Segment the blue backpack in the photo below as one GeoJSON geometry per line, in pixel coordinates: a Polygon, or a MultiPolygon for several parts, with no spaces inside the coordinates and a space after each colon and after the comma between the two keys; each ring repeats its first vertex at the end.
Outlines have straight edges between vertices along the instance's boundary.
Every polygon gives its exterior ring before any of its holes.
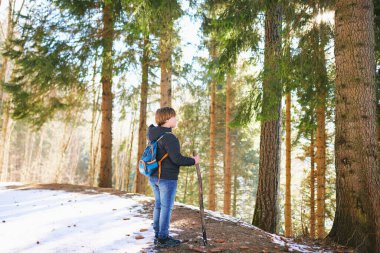
{"type": "MultiPolygon", "coordinates": [[[[164,159],[168,156],[167,152],[158,162],[156,159],[157,150],[158,146],[158,141],[162,139],[166,133],[165,133],[159,137],[160,138],[154,141],[150,141],[145,149],[143,154],[140,160],[139,161],[139,165],[138,165],[140,173],[146,176],[150,176],[158,170],[159,171],[158,176],[159,180],[160,179],[161,173],[161,164],[164,159]]],[[[169,133],[171,132],[166,132],[169,133]]]]}

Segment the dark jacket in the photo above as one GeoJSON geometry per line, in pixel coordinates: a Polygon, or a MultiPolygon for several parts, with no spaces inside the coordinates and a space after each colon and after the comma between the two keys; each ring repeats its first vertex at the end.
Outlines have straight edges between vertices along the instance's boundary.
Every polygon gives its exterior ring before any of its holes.
{"type": "MultiPolygon", "coordinates": [[[[165,132],[166,134],[159,140],[158,145],[157,153],[156,157],[157,161],[163,157],[165,153],[168,153],[168,157],[165,158],[162,162],[161,175],[161,179],[165,179],[178,180],[179,166],[191,166],[195,164],[195,160],[193,158],[182,156],[180,152],[180,146],[178,138],[172,133],[172,129],[160,126],[150,125],[148,129],[148,138],[151,142],[160,138],[165,132]]],[[[158,177],[158,171],[151,175],[154,177],[158,177]]]]}

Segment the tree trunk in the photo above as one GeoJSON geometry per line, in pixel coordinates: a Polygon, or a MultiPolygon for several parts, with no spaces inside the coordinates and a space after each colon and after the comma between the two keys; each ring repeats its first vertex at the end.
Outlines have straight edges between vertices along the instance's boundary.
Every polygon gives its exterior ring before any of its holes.
{"type": "Polygon", "coordinates": [[[112,53],[114,33],[114,26],[112,5],[112,1],[105,1],[103,8],[103,27],[102,36],[103,42],[102,65],[102,76],[101,80],[103,93],[102,94],[102,104],[101,108],[102,112],[101,139],[101,159],[100,164],[99,187],[112,188],[112,106],[113,97],[112,90],[112,78],[113,64],[112,53]]]}
{"type": "Polygon", "coordinates": [[[186,176],[184,188],[184,193],[182,199],[182,203],[186,203],[187,194],[188,182],[189,175],[189,171],[187,168],[186,172],[186,176]]]}
{"type": "MultiPolygon", "coordinates": [[[[325,105],[320,104],[316,110],[317,125],[316,138],[316,148],[317,148],[316,152],[317,176],[317,196],[316,221],[317,231],[316,235],[318,239],[323,239],[325,236],[325,231],[324,227],[325,219],[325,186],[326,156],[326,144],[325,121],[325,105]]],[[[320,101],[326,101],[326,98],[323,96],[320,101]]]]}
{"type": "Polygon", "coordinates": [[[228,74],[226,81],[226,107],[225,130],[225,152],[224,157],[225,155],[224,170],[224,207],[223,209],[225,214],[231,214],[231,136],[229,124],[231,119],[231,89],[232,77],[228,74]]]}
{"type": "Polygon", "coordinates": [[[367,0],[336,0],[335,26],[336,92],[336,114],[335,157],[337,178],[336,183],[336,211],[333,226],[328,236],[333,240],[341,244],[356,247],[359,252],[380,252],[380,174],[377,162],[376,111],[375,61],[374,56],[374,10],[373,1],[367,0]]]}
{"type": "Polygon", "coordinates": [[[95,151],[94,152],[94,156],[92,160],[93,164],[93,167],[94,175],[99,175],[95,178],[94,176],[94,180],[92,184],[92,185],[96,185],[96,184],[99,179],[100,169],[100,165],[101,145],[101,134],[99,131],[97,138],[98,136],[96,143],[95,151]]]}
{"type": "Polygon", "coordinates": [[[290,91],[286,96],[286,167],[286,182],[285,205],[285,236],[287,237],[291,237],[292,235],[292,226],[291,203],[291,96],[290,91]]]}
{"type": "Polygon", "coordinates": [[[40,133],[38,145],[37,150],[35,155],[34,165],[32,168],[33,175],[31,176],[33,182],[41,182],[39,183],[50,181],[50,178],[47,178],[45,172],[42,176],[41,170],[43,158],[43,146],[45,138],[45,128],[41,128],[40,133]],[[46,178],[43,178],[44,174],[46,178]]]}
{"type": "MultiPolygon", "coordinates": [[[[211,82],[211,88],[210,92],[211,97],[210,112],[210,140],[209,163],[209,182],[208,205],[208,209],[215,211],[216,209],[216,205],[215,182],[215,157],[216,153],[215,151],[216,129],[216,81],[214,76],[211,82]]],[[[214,41],[211,44],[211,57],[214,62],[216,58],[216,47],[214,41]]]]}
{"type": "Polygon", "coordinates": [[[22,159],[21,171],[22,171],[20,180],[21,182],[25,182],[28,181],[28,175],[30,163],[29,165],[28,162],[29,153],[31,149],[31,142],[32,136],[31,129],[28,127],[27,126],[25,133],[24,152],[22,159]]]}
{"type": "Polygon", "coordinates": [[[160,56],[159,54],[160,60],[161,75],[160,86],[160,96],[161,94],[160,103],[160,107],[171,107],[172,89],[172,62],[171,58],[172,52],[172,42],[173,24],[170,20],[167,24],[163,24],[160,36],[160,56]]]}
{"type": "Polygon", "coordinates": [[[140,109],[139,124],[138,143],[137,164],[136,168],[135,183],[135,188],[134,192],[139,193],[145,194],[146,186],[146,177],[139,173],[138,164],[141,157],[147,144],[147,125],[146,121],[147,107],[148,89],[149,85],[148,80],[149,82],[149,55],[150,47],[149,36],[145,35],[143,42],[143,53],[141,61],[142,71],[142,77],[140,101],[140,109]]]}
{"type": "Polygon", "coordinates": [[[238,188],[237,171],[237,166],[234,166],[233,171],[233,179],[234,183],[233,194],[233,212],[232,214],[235,218],[237,214],[237,200],[238,188]]]}
{"type": "Polygon", "coordinates": [[[8,94],[3,94],[3,110],[2,119],[3,119],[2,123],[0,141],[0,180],[5,181],[8,175],[8,169],[5,165],[4,167],[4,162],[7,150],[6,149],[7,138],[9,129],[9,124],[11,120],[9,116],[10,104],[8,94]]]}
{"type": "Polygon", "coordinates": [[[316,111],[317,128],[316,131],[316,149],[317,179],[317,192],[316,225],[317,227],[316,236],[319,240],[325,237],[325,199],[326,185],[325,187],[326,179],[326,133],[325,126],[326,102],[327,88],[328,82],[326,66],[325,52],[324,48],[326,43],[323,39],[321,25],[316,29],[315,50],[314,49],[316,62],[315,67],[317,75],[316,91],[318,100],[315,111],[316,111]]]}
{"type": "Polygon", "coordinates": [[[93,98],[92,105],[91,126],[90,139],[89,156],[88,167],[88,183],[90,186],[94,186],[95,168],[95,164],[93,163],[94,151],[94,144],[95,132],[97,124],[97,117],[99,93],[97,92],[95,79],[97,70],[98,51],[96,50],[95,54],[95,58],[94,62],[92,80],[92,94],[93,98]]]}
{"type": "Polygon", "coordinates": [[[11,180],[10,175],[11,177],[11,168],[9,165],[11,142],[12,133],[14,128],[14,124],[13,120],[9,117],[9,108],[7,108],[8,119],[7,120],[7,126],[2,126],[7,128],[4,138],[3,146],[4,148],[2,154],[2,163],[1,165],[3,169],[4,172],[5,170],[4,180],[7,181],[11,180]]]}
{"type": "MultiPolygon", "coordinates": [[[[130,129],[131,129],[130,143],[128,152],[128,156],[127,160],[128,162],[126,167],[127,169],[125,174],[126,186],[127,191],[128,191],[129,185],[130,172],[132,167],[132,160],[131,162],[132,154],[132,150],[134,139],[135,120],[135,115],[133,115],[130,129]]],[[[144,186],[144,192],[143,192],[145,195],[145,188],[144,186]]],[[[135,172],[138,173],[140,172],[135,172]]]]}
{"type": "Polygon", "coordinates": [[[71,184],[77,184],[77,173],[78,165],[80,158],[81,152],[82,147],[80,142],[78,136],[75,136],[74,140],[73,138],[73,142],[70,159],[71,172],[70,176],[69,181],[71,184]]]}
{"type": "MultiPolygon", "coordinates": [[[[0,97],[1,101],[0,108],[0,113],[2,116],[0,120],[1,124],[0,123],[1,128],[0,147],[0,180],[4,179],[2,175],[3,173],[3,164],[5,147],[4,147],[6,139],[6,135],[8,130],[9,112],[9,95],[3,93],[3,85],[6,81],[7,72],[8,68],[8,63],[9,59],[4,55],[2,59],[2,64],[0,70],[0,97]]],[[[10,0],[8,6],[7,25],[7,32],[5,40],[6,44],[12,39],[13,35],[13,18],[12,18],[14,3],[10,0]]]]}
{"type": "MultiPolygon", "coordinates": [[[[14,10],[13,10],[15,2],[14,0],[9,0],[8,2],[7,23],[7,31],[5,39],[5,43],[7,43],[12,40],[13,36],[13,31],[14,23],[12,15],[13,15],[14,10]]],[[[2,84],[6,81],[6,77],[8,66],[9,58],[3,55],[2,58],[2,64],[0,68],[0,99],[2,99],[2,103],[0,104],[1,108],[0,113],[3,114],[3,90],[3,85],[2,84]]],[[[1,172],[0,170],[0,174],[1,176],[1,172]]]]}
{"type": "Polygon", "coordinates": [[[267,8],[265,16],[265,47],[264,70],[263,91],[262,114],[260,144],[259,177],[255,209],[252,223],[267,232],[274,233],[278,231],[279,211],[278,195],[280,176],[280,151],[281,143],[280,139],[281,119],[281,107],[282,87],[279,68],[279,60],[281,53],[281,42],[280,31],[282,20],[282,11],[278,1],[272,1],[267,8]]]}
{"type": "Polygon", "coordinates": [[[310,236],[313,240],[315,237],[315,173],[314,148],[314,130],[311,130],[311,134],[310,153],[310,236]]]}
{"type": "MultiPolygon", "coordinates": [[[[70,122],[66,122],[62,138],[60,145],[60,151],[58,155],[58,160],[57,158],[58,163],[56,169],[56,173],[54,182],[57,183],[61,183],[63,179],[62,174],[62,166],[64,162],[64,157],[71,140],[72,135],[73,131],[73,125],[69,126],[70,122]]],[[[75,119],[77,114],[78,113],[75,113],[75,119]]],[[[74,120],[74,126],[75,124],[76,120],[74,120]]]]}

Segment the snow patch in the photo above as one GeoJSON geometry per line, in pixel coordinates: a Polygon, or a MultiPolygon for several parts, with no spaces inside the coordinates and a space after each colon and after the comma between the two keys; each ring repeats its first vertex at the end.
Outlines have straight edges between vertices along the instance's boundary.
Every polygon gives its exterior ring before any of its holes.
{"type": "MultiPolygon", "coordinates": [[[[0,237],[2,242],[1,253],[36,252],[75,252],[86,253],[94,252],[98,253],[107,252],[139,252],[144,248],[151,246],[154,238],[154,232],[151,225],[151,220],[141,212],[142,208],[140,201],[146,197],[135,196],[131,198],[123,198],[106,193],[92,195],[54,190],[29,190],[25,191],[0,188],[0,237]],[[142,235],[145,238],[138,240],[134,237],[142,235]],[[140,232],[141,229],[147,229],[147,231],[140,232]]],[[[16,183],[1,183],[2,188],[16,183]]]]}

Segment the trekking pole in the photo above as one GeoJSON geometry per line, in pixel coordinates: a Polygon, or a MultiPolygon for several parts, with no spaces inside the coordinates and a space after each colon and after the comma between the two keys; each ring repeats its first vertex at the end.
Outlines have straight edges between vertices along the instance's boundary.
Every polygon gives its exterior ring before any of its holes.
{"type": "MultiPolygon", "coordinates": [[[[207,244],[207,240],[205,224],[204,215],[203,196],[202,179],[201,175],[200,168],[199,164],[196,164],[197,175],[198,177],[199,195],[200,214],[202,227],[203,241],[204,246],[208,245],[207,244]]],[[[193,152],[193,156],[196,156],[197,154],[195,150],[193,152]]]]}

